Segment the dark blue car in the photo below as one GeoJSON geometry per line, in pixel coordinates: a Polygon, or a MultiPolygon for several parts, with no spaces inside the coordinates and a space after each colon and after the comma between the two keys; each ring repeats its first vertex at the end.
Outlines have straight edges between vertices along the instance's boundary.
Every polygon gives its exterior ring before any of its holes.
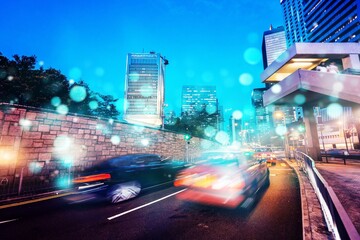
{"type": "Polygon", "coordinates": [[[112,203],[116,203],[136,197],[142,189],[172,181],[175,177],[178,171],[185,168],[186,164],[184,162],[174,161],[162,158],[160,155],[154,154],[129,154],[108,159],[92,167],[84,172],[73,180],[74,187],[77,194],[70,197],[68,199],[74,202],[81,202],[93,199],[105,199],[112,203]]]}

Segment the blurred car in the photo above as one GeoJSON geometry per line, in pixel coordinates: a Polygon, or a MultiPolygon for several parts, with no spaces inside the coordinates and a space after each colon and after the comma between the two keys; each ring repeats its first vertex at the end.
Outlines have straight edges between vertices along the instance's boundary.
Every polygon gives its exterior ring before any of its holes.
{"type": "Polygon", "coordinates": [[[330,149],[326,150],[326,154],[331,155],[349,155],[349,152],[345,149],[341,149],[333,148],[335,149],[330,149]]]}
{"type": "Polygon", "coordinates": [[[254,148],[254,157],[259,160],[261,159],[266,160],[267,163],[272,165],[276,163],[277,158],[275,154],[272,150],[271,148],[267,147],[257,147],[259,148],[254,148]]]}
{"type": "Polygon", "coordinates": [[[108,159],[92,167],[81,174],[81,176],[74,178],[73,182],[74,188],[77,194],[71,196],[67,199],[73,202],[80,202],[95,199],[104,199],[112,203],[117,203],[137,196],[143,188],[144,188],[171,181],[174,179],[178,171],[186,167],[185,163],[178,161],[178,162],[165,159],[158,155],[154,154],[129,154],[108,159]]]}
{"type": "Polygon", "coordinates": [[[283,148],[275,147],[270,148],[272,149],[272,151],[275,155],[277,159],[281,158],[285,158],[285,150],[283,148]]]}
{"type": "Polygon", "coordinates": [[[244,205],[247,199],[251,199],[253,196],[261,187],[269,184],[269,171],[265,161],[253,158],[253,153],[246,151],[223,151],[213,151],[204,153],[195,165],[184,170],[179,173],[174,182],[174,186],[179,187],[187,187],[187,189],[176,196],[182,200],[196,202],[204,204],[220,206],[231,208],[235,208],[239,206],[244,205]]]}

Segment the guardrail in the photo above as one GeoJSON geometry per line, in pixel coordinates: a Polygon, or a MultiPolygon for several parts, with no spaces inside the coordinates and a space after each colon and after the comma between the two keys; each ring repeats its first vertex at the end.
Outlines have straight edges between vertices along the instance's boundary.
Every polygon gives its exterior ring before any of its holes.
{"type": "Polygon", "coordinates": [[[306,174],[310,181],[320,202],[322,210],[323,211],[328,228],[328,230],[332,232],[336,240],[337,239],[352,239],[350,240],[360,239],[360,237],[357,231],[333,190],[324,179],[318,171],[315,166],[314,160],[310,157],[304,153],[297,151],[295,153],[295,158],[300,168],[306,174]]]}
{"type": "Polygon", "coordinates": [[[326,158],[326,162],[328,162],[328,158],[335,158],[342,159],[345,166],[346,164],[346,160],[360,160],[360,155],[358,154],[342,155],[344,154],[321,154],[321,158],[322,157],[326,158]]]}
{"type": "Polygon", "coordinates": [[[31,162],[27,165],[23,167],[14,169],[9,168],[6,172],[7,174],[0,175],[0,200],[4,200],[8,199],[34,195],[48,192],[66,189],[70,187],[71,180],[74,175],[81,171],[82,166],[74,166],[70,167],[62,166],[60,163],[51,161],[50,163],[31,162]]]}

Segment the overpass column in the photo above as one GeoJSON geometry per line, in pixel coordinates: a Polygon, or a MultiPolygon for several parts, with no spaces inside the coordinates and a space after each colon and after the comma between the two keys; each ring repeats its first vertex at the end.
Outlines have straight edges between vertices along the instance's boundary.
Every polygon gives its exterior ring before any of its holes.
{"type": "Polygon", "coordinates": [[[359,56],[358,54],[349,54],[349,56],[342,59],[343,68],[344,70],[348,68],[359,69],[360,69],[360,65],[359,56]]]}
{"type": "Polygon", "coordinates": [[[312,106],[303,106],[304,114],[304,121],[306,132],[306,142],[305,142],[308,155],[314,160],[321,161],[320,147],[318,135],[316,119],[315,118],[313,108],[312,106]]]}

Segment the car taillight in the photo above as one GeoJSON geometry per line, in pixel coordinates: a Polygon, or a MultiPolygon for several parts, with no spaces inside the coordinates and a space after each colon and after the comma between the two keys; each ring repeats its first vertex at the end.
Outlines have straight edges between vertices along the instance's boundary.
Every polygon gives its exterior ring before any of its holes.
{"type": "Polygon", "coordinates": [[[237,177],[235,178],[232,176],[223,176],[225,177],[218,178],[217,181],[212,184],[212,189],[219,190],[224,188],[237,189],[241,189],[246,185],[241,177],[237,177]]]}
{"type": "Polygon", "coordinates": [[[174,182],[174,186],[177,187],[182,186],[186,186],[190,185],[194,176],[196,176],[196,174],[195,174],[182,173],[178,175],[174,182]]]}
{"type": "Polygon", "coordinates": [[[86,176],[75,178],[73,181],[73,183],[83,183],[92,182],[96,181],[107,180],[111,178],[111,175],[108,173],[104,173],[102,174],[98,174],[86,176]]]}

